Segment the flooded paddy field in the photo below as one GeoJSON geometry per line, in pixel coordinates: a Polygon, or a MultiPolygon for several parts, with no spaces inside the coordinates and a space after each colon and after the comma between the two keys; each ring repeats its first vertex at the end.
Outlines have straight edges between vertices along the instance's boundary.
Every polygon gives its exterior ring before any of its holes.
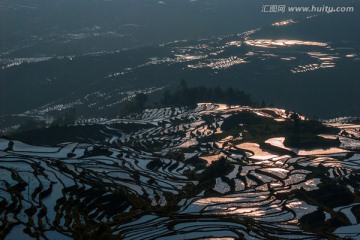
{"type": "MultiPolygon", "coordinates": [[[[224,239],[300,239],[359,238],[360,210],[360,156],[357,135],[346,133],[359,133],[358,125],[331,124],[315,134],[333,136],[333,142],[328,146],[314,144],[304,148],[292,145],[286,140],[292,135],[280,135],[282,128],[289,132],[295,124],[284,110],[273,108],[255,109],[247,107],[203,103],[195,109],[183,108],[171,108],[149,109],[126,118],[98,119],[86,119],[72,126],[35,130],[32,135],[20,134],[13,140],[0,138],[0,239],[77,239],[82,237],[88,239],[224,239]],[[59,133],[70,127],[89,133],[78,138],[59,133]],[[260,136],[254,131],[265,126],[269,129],[260,136]],[[44,139],[53,137],[51,146],[44,139]]],[[[307,124],[307,120],[301,120],[301,124],[307,124]]]]}

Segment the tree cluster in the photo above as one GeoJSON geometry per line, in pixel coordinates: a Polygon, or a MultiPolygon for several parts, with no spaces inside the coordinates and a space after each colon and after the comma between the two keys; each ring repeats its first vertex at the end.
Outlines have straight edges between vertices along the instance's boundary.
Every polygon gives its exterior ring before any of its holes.
{"type": "Polygon", "coordinates": [[[138,94],[131,100],[126,103],[123,108],[122,112],[123,114],[127,114],[140,111],[144,109],[145,107],[145,105],[148,100],[148,98],[146,94],[141,93],[139,94],[138,94]]]}
{"type": "Polygon", "coordinates": [[[165,106],[193,106],[200,102],[207,102],[222,103],[232,105],[237,105],[235,104],[244,105],[252,105],[254,104],[250,96],[242,91],[231,87],[224,89],[220,87],[209,87],[201,86],[189,88],[183,79],[176,91],[170,92],[169,90],[165,91],[161,99],[161,104],[165,106]]]}

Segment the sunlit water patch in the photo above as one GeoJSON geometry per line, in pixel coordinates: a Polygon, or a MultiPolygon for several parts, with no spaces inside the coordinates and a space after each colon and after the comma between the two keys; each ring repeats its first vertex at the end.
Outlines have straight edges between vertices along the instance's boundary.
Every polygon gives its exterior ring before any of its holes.
{"type": "Polygon", "coordinates": [[[327,43],[310,41],[293,40],[285,39],[255,39],[253,40],[247,40],[244,42],[248,45],[252,46],[268,48],[285,47],[289,47],[298,45],[307,46],[314,46],[325,47],[329,45],[327,43]]]}

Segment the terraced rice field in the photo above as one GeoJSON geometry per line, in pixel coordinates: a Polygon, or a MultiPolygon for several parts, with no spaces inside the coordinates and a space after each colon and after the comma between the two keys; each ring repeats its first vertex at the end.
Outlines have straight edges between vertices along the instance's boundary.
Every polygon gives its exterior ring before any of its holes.
{"type": "MultiPolygon", "coordinates": [[[[282,109],[253,109],[246,107],[209,104],[199,104],[196,109],[179,108],[151,109],[124,119],[91,119],[76,123],[78,128],[91,125],[101,126],[101,131],[89,133],[92,137],[80,139],[76,142],[66,142],[50,146],[36,145],[15,140],[9,149],[9,140],[0,138],[0,239],[8,239],[211,239],[283,239],[360,238],[360,176],[360,157],[357,138],[340,132],[343,152],[324,154],[313,149],[299,153],[299,149],[283,148],[262,143],[250,143],[245,141],[246,130],[235,133],[225,130],[222,125],[230,116],[243,111],[255,113],[258,117],[289,121],[287,114],[282,109]]],[[[347,130],[355,134],[360,131],[355,127],[347,130]]],[[[248,125],[242,124],[245,130],[248,125]]]]}

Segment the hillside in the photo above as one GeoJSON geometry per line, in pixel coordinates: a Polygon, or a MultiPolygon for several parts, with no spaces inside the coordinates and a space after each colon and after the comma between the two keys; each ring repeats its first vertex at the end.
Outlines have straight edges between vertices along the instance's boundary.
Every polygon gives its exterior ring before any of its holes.
{"type": "Polygon", "coordinates": [[[14,127],[30,118],[46,120],[54,118],[70,109],[74,109],[77,117],[105,117],[117,115],[124,104],[138,94],[143,93],[155,99],[167,90],[173,90],[183,78],[192,86],[215,86],[238,88],[251,95],[256,102],[264,101],[288,109],[303,113],[312,118],[324,119],[345,116],[358,117],[360,111],[358,90],[360,87],[358,79],[360,62],[358,25],[359,17],[356,13],[344,15],[330,14],[309,18],[289,19],[282,24],[276,23],[238,33],[195,40],[184,40],[140,47],[133,49],[60,56],[60,55],[29,58],[0,58],[0,86],[7,91],[0,95],[2,106],[0,110],[0,128],[14,127]]]}
{"type": "Polygon", "coordinates": [[[52,127],[16,133],[9,138],[0,138],[0,213],[3,217],[0,222],[0,239],[35,239],[195,239],[213,237],[236,239],[304,239],[360,237],[358,229],[360,222],[360,179],[358,173],[360,169],[360,125],[335,122],[323,123],[307,120],[304,116],[276,108],[256,108],[219,104],[201,103],[195,109],[182,107],[150,109],[122,118],[100,118],[84,119],[73,125],[52,127]]]}

